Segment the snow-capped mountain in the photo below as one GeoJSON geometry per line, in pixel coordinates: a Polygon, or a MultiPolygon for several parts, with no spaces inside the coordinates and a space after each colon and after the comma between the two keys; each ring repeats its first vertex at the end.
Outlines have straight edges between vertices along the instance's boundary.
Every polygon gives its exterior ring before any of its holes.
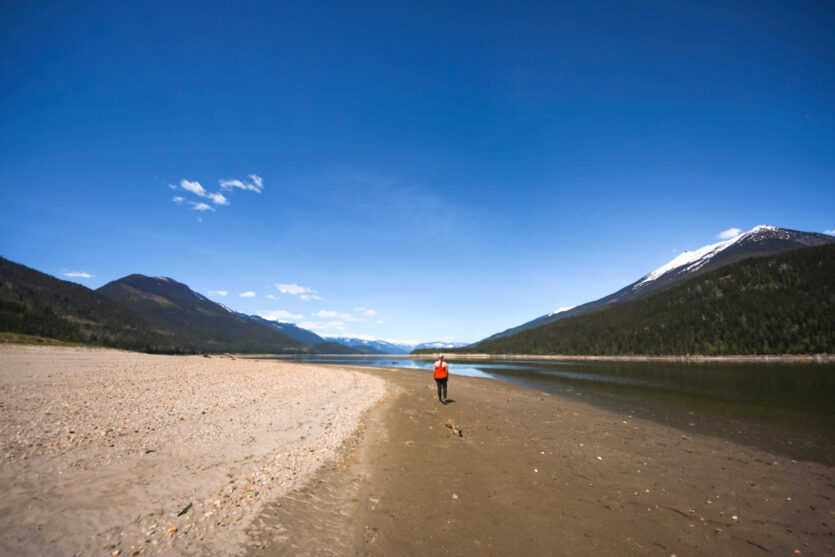
{"type": "Polygon", "coordinates": [[[457,348],[467,346],[467,343],[463,343],[447,342],[438,341],[436,342],[431,342],[418,344],[413,347],[413,349],[434,349],[438,350],[443,349],[457,348]]]}
{"type": "Polygon", "coordinates": [[[361,351],[368,354],[405,354],[411,352],[414,345],[410,344],[395,343],[383,340],[354,338],[350,337],[330,337],[326,339],[361,351]]]}
{"type": "Polygon", "coordinates": [[[711,271],[731,263],[752,257],[768,255],[835,242],[835,237],[824,234],[796,231],[770,226],[756,226],[750,230],[728,240],[705,246],[694,251],[686,251],[664,265],[649,273],[637,281],[606,297],[572,308],[562,308],[521,325],[493,335],[484,340],[508,336],[524,330],[537,327],[609,304],[621,303],[665,290],[701,273],[711,271]]]}
{"type": "Polygon", "coordinates": [[[431,342],[415,344],[411,343],[398,343],[382,340],[353,338],[349,337],[334,337],[326,339],[352,348],[357,349],[369,354],[406,354],[416,349],[426,348],[431,349],[446,349],[466,346],[466,343],[436,342],[431,342]]]}

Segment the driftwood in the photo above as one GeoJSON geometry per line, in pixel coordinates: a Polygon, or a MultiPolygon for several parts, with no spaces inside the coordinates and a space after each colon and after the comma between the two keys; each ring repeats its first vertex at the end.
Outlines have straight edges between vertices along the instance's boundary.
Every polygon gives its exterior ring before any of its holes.
{"type": "Polygon", "coordinates": [[[444,425],[452,431],[454,435],[459,437],[463,437],[463,433],[462,429],[455,424],[450,420],[447,420],[444,425]]]}

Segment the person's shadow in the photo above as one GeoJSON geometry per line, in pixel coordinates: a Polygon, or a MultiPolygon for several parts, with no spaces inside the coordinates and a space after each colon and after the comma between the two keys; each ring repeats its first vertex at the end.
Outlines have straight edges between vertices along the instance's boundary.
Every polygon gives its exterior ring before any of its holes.
{"type": "Polygon", "coordinates": [[[453,403],[457,402],[453,399],[446,399],[444,402],[446,404],[453,403]]]}

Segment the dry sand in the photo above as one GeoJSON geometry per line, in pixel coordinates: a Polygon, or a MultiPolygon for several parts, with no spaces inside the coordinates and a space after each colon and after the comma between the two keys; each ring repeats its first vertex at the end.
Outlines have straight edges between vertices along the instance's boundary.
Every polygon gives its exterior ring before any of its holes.
{"type": "Polygon", "coordinates": [[[384,380],[351,371],[283,363],[223,358],[153,356],[110,350],[0,346],[0,555],[223,554],[240,553],[246,540],[244,530],[263,503],[302,485],[322,463],[333,459],[344,439],[354,432],[362,413],[385,396],[384,380]]]}
{"type": "Polygon", "coordinates": [[[694,434],[492,380],[455,377],[450,378],[451,405],[439,405],[430,372],[368,369],[364,372],[387,379],[392,396],[365,417],[363,426],[345,445],[336,459],[319,469],[312,482],[265,505],[248,530],[251,555],[658,555],[662,556],[721,555],[835,555],[835,469],[820,464],[796,461],[721,439],[694,434]],[[463,436],[457,436],[445,423],[461,428],[463,436]]]}

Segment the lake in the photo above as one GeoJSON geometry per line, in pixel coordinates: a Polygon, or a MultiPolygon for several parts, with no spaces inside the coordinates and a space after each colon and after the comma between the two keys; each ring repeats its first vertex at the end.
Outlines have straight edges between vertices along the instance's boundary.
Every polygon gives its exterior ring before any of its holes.
{"type": "MultiPolygon", "coordinates": [[[[624,415],[645,418],[689,432],[707,434],[758,447],[799,460],[810,460],[835,466],[835,364],[697,363],[572,361],[506,360],[458,361],[450,357],[450,397],[460,399],[454,384],[454,376],[482,377],[508,382],[545,393],[577,399],[624,415]]],[[[338,365],[409,368],[418,371],[429,371],[433,365],[430,361],[403,355],[384,356],[277,356],[285,360],[338,365]]]]}

